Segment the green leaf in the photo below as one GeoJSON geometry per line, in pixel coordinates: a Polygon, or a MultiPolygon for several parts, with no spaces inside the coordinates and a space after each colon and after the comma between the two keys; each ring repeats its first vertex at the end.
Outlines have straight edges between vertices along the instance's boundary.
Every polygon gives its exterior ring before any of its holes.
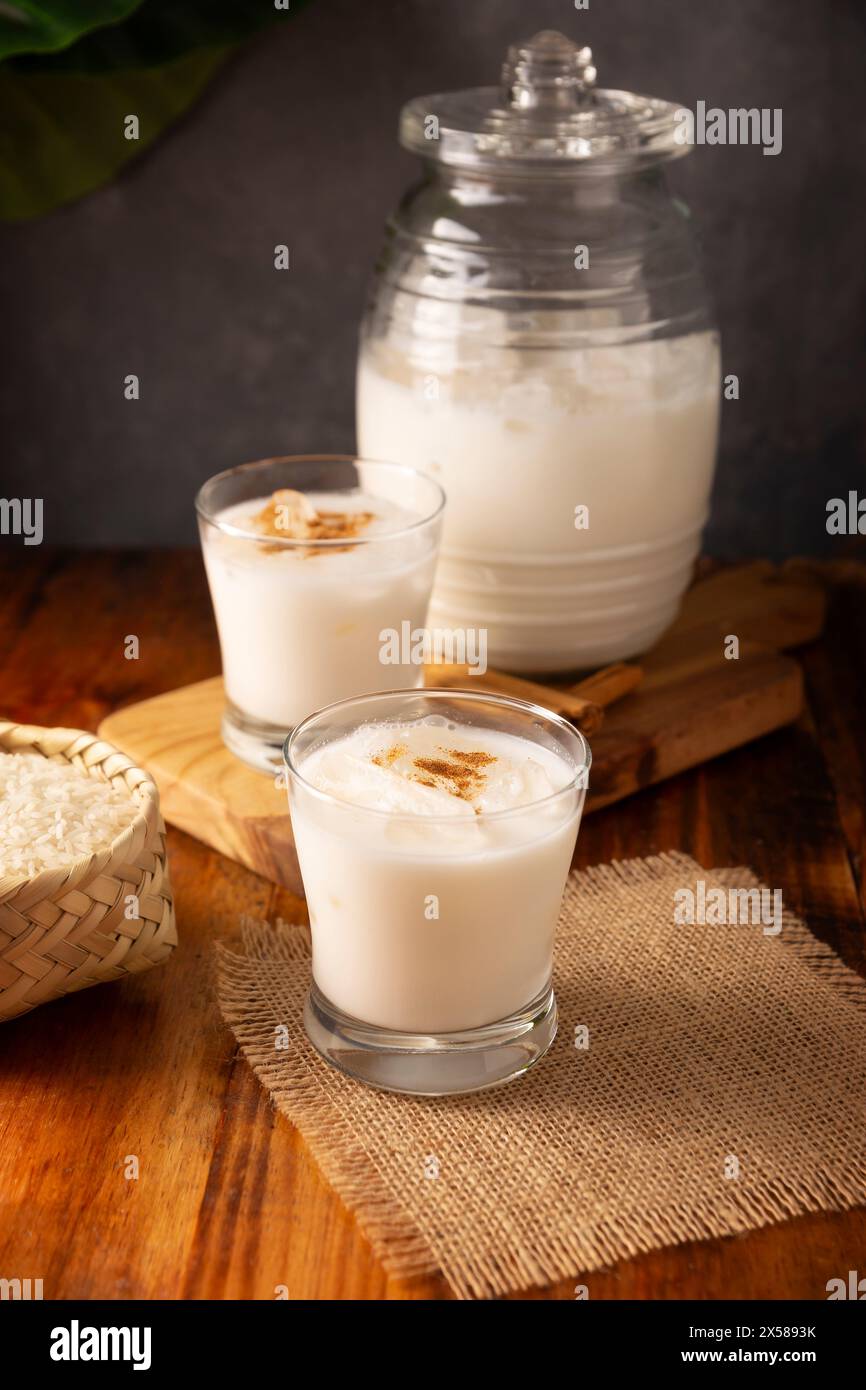
{"type": "Polygon", "coordinates": [[[141,4],[142,0],[91,0],[85,5],[79,0],[41,0],[35,4],[29,0],[3,0],[0,4],[0,60],[16,53],[47,52],[65,48],[92,30],[123,20],[141,4]]]}
{"type": "Polygon", "coordinates": [[[98,74],[22,74],[0,67],[0,219],[17,220],[37,216],[95,189],[151,144],[163,129],[190,107],[232,50],[228,46],[200,50],[157,68],[98,74]],[[125,139],[125,118],[132,113],[139,118],[139,140],[125,139]]]}
{"type": "Polygon", "coordinates": [[[125,23],[91,33],[62,53],[26,55],[15,60],[13,67],[20,72],[52,71],[95,72],[125,68],[157,66],[196,48],[222,46],[238,42],[272,21],[285,19],[302,8],[306,0],[292,0],[290,11],[275,10],[272,0],[183,0],[147,0],[125,23]]]}

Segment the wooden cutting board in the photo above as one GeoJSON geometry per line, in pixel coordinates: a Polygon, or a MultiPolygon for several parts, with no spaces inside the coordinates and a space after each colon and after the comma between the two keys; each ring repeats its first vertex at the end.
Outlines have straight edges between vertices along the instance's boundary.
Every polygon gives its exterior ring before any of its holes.
{"type": "MultiPolygon", "coordinates": [[[[658,645],[640,661],[645,674],[641,686],[607,711],[602,728],[592,738],[593,761],[587,813],[750,741],[796,719],[802,708],[802,675],[798,663],[780,650],[816,639],[823,625],[825,602],[822,586],[805,571],[760,562],[722,571],[696,582],[685,598],[680,617],[658,645]],[[725,657],[726,638],[732,634],[739,639],[739,658],[725,657]]],[[[234,759],[221,742],[222,682],[218,676],[118,710],[101,722],[99,733],[149,770],[158,782],[164,819],[268,878],[300,893],[301,885],[284,788],[234,759]]]]}

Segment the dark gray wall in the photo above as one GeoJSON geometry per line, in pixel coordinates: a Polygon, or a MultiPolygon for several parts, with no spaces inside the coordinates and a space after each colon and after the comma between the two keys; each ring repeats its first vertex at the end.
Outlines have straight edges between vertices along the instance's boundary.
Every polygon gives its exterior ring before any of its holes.
{"type": "Polygon", "coordinates": [[[603,85],[623,86],[688,103],[784,108],[784,151],[773,159],[752,148],[700,148],[673,169],[674,183],[695,211],[723,333],[725,369],[740,375],[741,399],[724,406],[722,453],[708,549],[730,555],[826,550],[825,500],[866,484],[864,465],[866,269],[864,74],[866,7],[858,0],[591,0],[586,14],[565,0],[316,0],[280,28],[268,31],[237,57],[187,118],[111,186],[42,220],[0,230],[0,271],[6,363],[0,378],[0,495],[46,497],[46,542],[85,544],[175,544],[193,539],[192,496],[205,476],[239,461],[272,453],[352,448],[356,325],[385,215],[414,175],[414,163],[395,143],[398,109],[409,95],[495,81],[506,44],[543,27],[558,27],[593,44],[603,85]],[[273,269],[273,246],[282,241],[292,247],[293,270],[280,274],[273,269]],[[142,379],[141,401],[123,401],[122,378],[133,371],[142,379]]]}

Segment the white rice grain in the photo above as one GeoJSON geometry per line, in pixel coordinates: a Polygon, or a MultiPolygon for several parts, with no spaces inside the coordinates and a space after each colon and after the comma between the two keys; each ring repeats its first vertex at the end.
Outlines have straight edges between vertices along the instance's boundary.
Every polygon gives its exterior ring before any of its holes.
{"type": "Polygon", "coordinates": [[[0,753],[0,877],[31,877],[42,870],[66,867],[83,856],[108,847],[112,840],[133,822],[139,806],[129,793],[90,775],[64,760],[51,760],[36,752],[0,753]]]}

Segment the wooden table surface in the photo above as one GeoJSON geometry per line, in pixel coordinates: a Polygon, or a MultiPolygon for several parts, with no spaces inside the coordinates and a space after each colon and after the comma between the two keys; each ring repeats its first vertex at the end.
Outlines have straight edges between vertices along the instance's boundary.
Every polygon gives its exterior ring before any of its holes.
{"type": "MultiPolygon", "coordinates": [[[[0,1277],[43,1278],[45,1298],[273,1298],[279,1284],[294,1298],[444,1298],[449,1290],[437,1277],[403,1283],[387,1277],[347,1211],[323,1180],[297,1131],[274,1111],[222,1022],[214,998],[213,941],[236,933],[240,916],[298,918],[301,902],[178,831],[168,831],[180,945],[170,963],[139,978],[88,990],[0,1026],[0,1277]],[[124,1178],[126,1156],[139,1158],[139,1180],[124,1178]]],[[[864,865],[866,770],[863,718],[866,683],[866,588],[855,583],[835,588],[824,641],[800,652],[807,675],[808,711],[799,724],[586,819],[578,840],[578,865],[680,848],[709,868],[748,863],[855,969],[866,975],[864,865]]],[[[197,552],[54,554],[7,543],[0,553],[0,715],[22,721],[94,729],[115,707],[219,672],[218,646],[197,552]],[[124,659],[124,638],[139,636],[140,659],[124,659]]],[[[862,1267],[866,1253],[866,1210],[806,1217],[745,1236],[664,1249],[581,1278],[593,1298],[826,1298],[826,1280],[862,1267]]],[[[572,1298],[575,1279],[526,1296],[572,1298]]]]}

